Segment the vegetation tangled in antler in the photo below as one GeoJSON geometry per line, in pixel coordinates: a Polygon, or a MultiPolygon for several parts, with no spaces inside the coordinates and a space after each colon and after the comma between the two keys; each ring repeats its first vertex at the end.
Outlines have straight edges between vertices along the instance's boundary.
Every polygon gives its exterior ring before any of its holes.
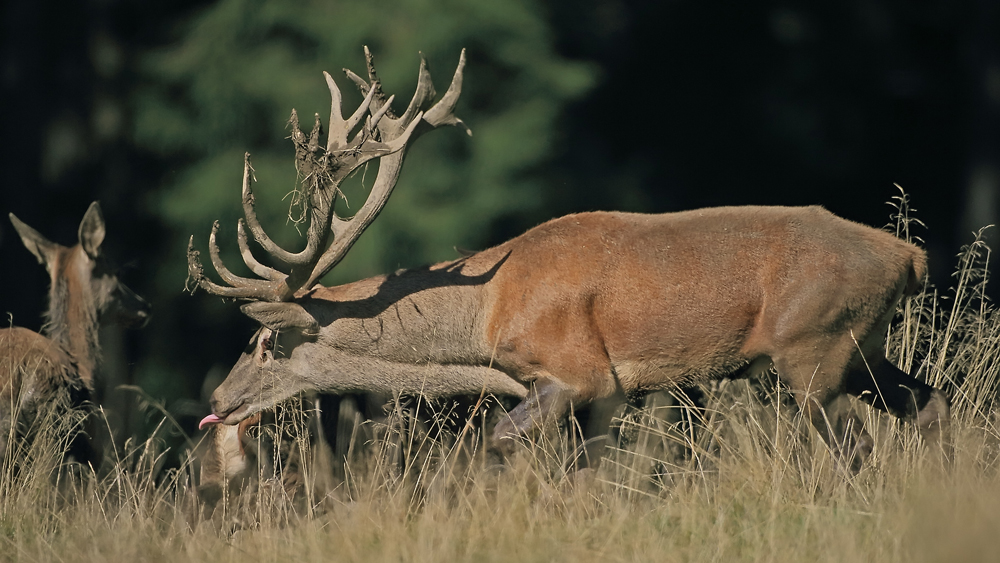
{"type": "Polygon", "coordinates": [[[308,136],[300,129],[297,114],[293,109],[291,121],[297,169],[305,190],[309,220],[306,248],[297,253],[288,252],[274,243],[257,220],[254,197],[251,189],[252,171],[248,153],[245,157],[242,198],[246,222],[255,240],[279,265],[276,269],[260,264],[249,248],[243,220],[239,220],[237,228],[241,254],[248,267],[262,279],[250,279],[234,275],[222,262],[216,240],[218,221],[213,225],[209,246],[213,266],[229,287],[220,286],[206,278],[191,236],[188,251],[189,274],[199,286],[216,295],[272,302],[290,301],[303,288],[308,289],[340,262],[360,235],[381,211],[392,192],[400,172],[407,144],[425,131],[442,125],[465,125],[452,113],[461,91],[465,54],[463,50],[451,84],[442,99],[431,107],[427,107],[436,95],[425,59],[421,58],[417,89],[406,110],[397,118],[391,111],[392,96],[386,98],[375,70],[372,55],[365,47],[369,81],[345,69],[345,73],[366,95],[364,102],[347,120],[341,116],[342,97],[339,88],[328,73],[324,73],[332,99],[326,146],[320,144],[322,127],[318,114],[308,136]],[[341,183],[360,166],[379,158],[379,172],[366,202],[354,216],[346,219],[337,215],[334,208],[341,183]],[[363,126],[350,138],[351,133],[363,120],[363,126]]]}

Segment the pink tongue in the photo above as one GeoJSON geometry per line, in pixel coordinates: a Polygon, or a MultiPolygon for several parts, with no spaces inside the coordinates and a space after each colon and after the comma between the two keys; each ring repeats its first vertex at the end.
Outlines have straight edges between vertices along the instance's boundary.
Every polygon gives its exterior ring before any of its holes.
{"type": "Polygon", "coordinates": [[[199,424],[199,430],[203,429],[206,426],[221,423],[222,419],[212,413],[201,420],[199,424]]]}

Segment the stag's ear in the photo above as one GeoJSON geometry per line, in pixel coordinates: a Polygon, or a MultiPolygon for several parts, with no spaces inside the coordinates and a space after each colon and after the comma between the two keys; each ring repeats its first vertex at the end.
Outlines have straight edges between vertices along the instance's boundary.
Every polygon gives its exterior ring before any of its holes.
{"type": "Polygon", "coordinates": [[[246,315],[255,320],[268,329],[279,330],[294,328],[302,330],[305,334],[312,335],[319,334],[319,323],[306,309],[297,303],[287,302],[251,302],[241,306],[241,311],[246,315]]]}
{"type": "Polygon", "coordinates": [[[34,229],[22,222],[11,212],[9,216],[12,223],[26,248],[36,257],[39,263],[44,265],[48,268],[49,264],[52,263],[59,248],[59,245],[50,241],[34,229]]]}
{"type": "Polygon", "coordinates": [[[101,243],[103,242],[105,235],[105,226],[99,203],[96,201],[90,205],[81,222],[78,233],[79,242],[88,256],[95,260],[98,257],[101,243]]]}

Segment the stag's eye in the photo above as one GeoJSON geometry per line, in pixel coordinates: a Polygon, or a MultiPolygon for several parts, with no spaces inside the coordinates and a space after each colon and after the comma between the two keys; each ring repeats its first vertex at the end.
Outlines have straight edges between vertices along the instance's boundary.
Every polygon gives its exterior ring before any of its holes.
{"type": "Polygon", "coordinates": [[[275,332],[268,330],[264,330],[261,334],[258,353],[259,359],[262,362],[266,361],[268,356],[268,351],[273,350],[274,344],[275,332]]]}
{"type": "Polygon", "coordinates": [[[276,334],[274,331],[266,331],[262,333],[260,340],[260,347],[261,353],[274,349],[274,342],[276,334]]]}

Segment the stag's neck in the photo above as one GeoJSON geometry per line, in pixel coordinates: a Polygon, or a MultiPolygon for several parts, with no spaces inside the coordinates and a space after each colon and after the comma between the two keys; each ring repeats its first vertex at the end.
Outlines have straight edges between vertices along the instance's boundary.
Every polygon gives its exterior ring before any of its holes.
{"type": "Polygon", "coordinates": [[[361,356],[319,345],[310,348],[306,355],[311,363],[298,369],[319,370],[312,379],[316,383],[316,387],[332,393],[349,393],[366,392],[385,395],[406,394],[420,395],[430,398],[452,397],[458,395],[476,396],[485,393],[500,396],[525,397],[527,386],[499,370],[488,366],[429,362],[395,362],[367,355],[361,356]]]}
{"type": "Polygon", "coordinates": [[[358,312],[350,305],[333,304],[327,308],[335,318],[322,333],[329,338],[329,345],[347,353],[404,363],[477,364],[488,360],[481,338],[482,328],[475,307],[467,304],[477,298],[476,292],[470,288],[454,289],[450,291],[426,291],[369,311],[358,312]]]}
{"type": "MultiPolygon", "coordinates": [[[[49,305],[42,333],[63,348],[75,361],[81,378],[88,388],[92,388],[94,375],[100,358],[100,349],[98,340],[99,322],[97,309],[90,292],[89,285],[79,283],[72,272],[54,272],[49,295],[49,305]]],[[[67,263],[57,264],[61,268],[72,268],[73,261],[67,263]]]]}
{"type": "Polygon", "coordinates": [[[314,292],[310,300],[301,302],[314,314],[321,326],[321,338],[326,339],[329,345],[346,353],[410,364],[432,363],[439,364],[488,365],[490,350],[484,339],[483,313],[484,287],[491,276],[491,271],[459,271],[449,263],[365,280],[314,292]]]}

